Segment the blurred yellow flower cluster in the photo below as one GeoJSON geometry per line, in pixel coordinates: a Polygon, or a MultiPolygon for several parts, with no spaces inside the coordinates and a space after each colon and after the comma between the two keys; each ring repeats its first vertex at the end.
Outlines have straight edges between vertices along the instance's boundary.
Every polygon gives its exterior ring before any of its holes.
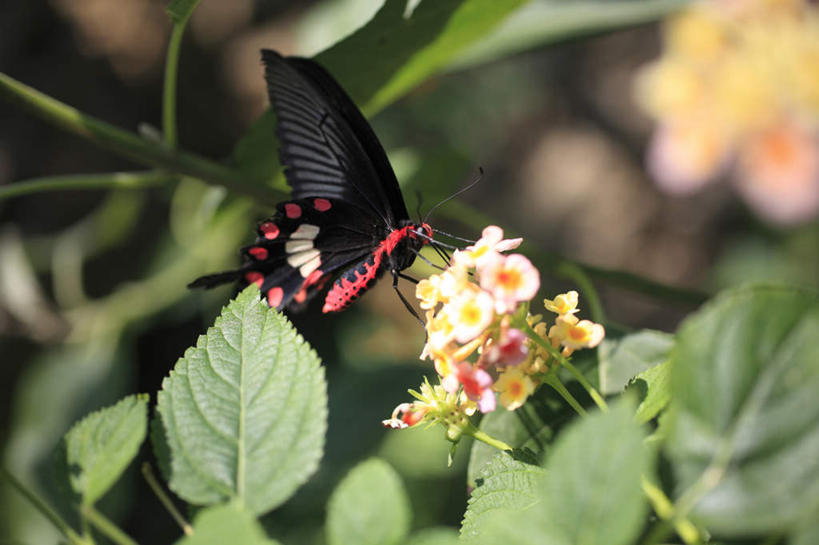
{"type": "Polygon", "coordinates": [[[805,0],[708,0],[699,2],[668,21],[664,28],[664,51],[662,57],[641,69],[636,82],[637,100],[659,122],[646,158],[650,172],[664,190],[675,193],[691,192],[727,174],[747,203],[766,219],[780,223],[791,223],[814,218],[819,212],[819,30],[819,8],[805,0]]]}

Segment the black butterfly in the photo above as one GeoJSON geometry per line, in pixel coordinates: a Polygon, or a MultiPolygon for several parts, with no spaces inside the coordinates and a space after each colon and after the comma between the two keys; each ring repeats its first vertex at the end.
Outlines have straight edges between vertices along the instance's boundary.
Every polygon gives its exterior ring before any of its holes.
{"type": "MultiPolygon", "coordinates": [[[[209,287],[237,280],[244,284],[257,283],[271,307],[279,309],[300,307],[336,277],[324,301],[323,312],[341,311],[366,290],[386,271],[391,272],[396,290],[399,277],[407,278],[400,272],[412,264],[421,247],[432,241],[433,231],[427,223],[410,221],[396,178],[385,152],[367,121],[338,83],[319,65],[308,59],[282,56],[273,50],[261,50],[270,101],[277,117],[279,156],[292,192],[292,200],[278,204],[276,215],[258,224],[256,243],[242,249],[243,263],[239,269],[197,278],[189,287],[209,287]]],[[[402,295],[403,303],[415,314],[402,295]]]]}

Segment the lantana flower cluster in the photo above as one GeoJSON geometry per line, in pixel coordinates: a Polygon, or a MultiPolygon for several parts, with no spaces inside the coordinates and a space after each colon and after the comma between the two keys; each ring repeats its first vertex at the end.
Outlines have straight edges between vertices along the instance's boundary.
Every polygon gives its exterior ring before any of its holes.
{"type": "Polygon", "coordinates": [[[502,253],[518,247],[523,239],[503,239],[503,230],[496,226],[488,226],[474,245],[454,252],[449,266],[442,272],[419,282],[416,291],[421,309],[425,311],[427,340],[420,357],[432,361],[439,380],[435,386],[426,381],[418,392],[410,390],[416,401],[399,405],[384,424],[389,427],[404,428],[423,422],[438,422],[447,426],[447,437],[455,442],[468,427],[469,417],[477,411],[488,413],[500,406],[514,411],[530,397],[554,364],[556,355],[565,358],[577,349],[595,347],[605,335],[602,325],[576,318],[578,294],[572,291],[544,301],[545,309],[558,315],[551,325],[528,313],[529,306],[540,286],[540,273],[524,255],[502,253]]]}
{"type": "Polygon", "coordinates": [[[689,193],[725,175],[753,209],[772,222],[793,223],[810,219],[819,214],[819,69],[819,9],[814,1],[802,0],[701,0],[667,21],[664,30],[664,51],[661,57],[640,70],[636,87],[639,104],[660,123],[649,146],[648,168],[661,188],[673,193],[689,193]]]}

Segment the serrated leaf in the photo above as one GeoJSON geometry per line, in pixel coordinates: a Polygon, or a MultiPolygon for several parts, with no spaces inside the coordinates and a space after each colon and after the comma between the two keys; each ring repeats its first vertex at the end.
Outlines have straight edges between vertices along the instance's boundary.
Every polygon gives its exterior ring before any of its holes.
{"type": "Polygon", "coordinates": [[[200,0],[171,0],[166,8],[166,11],[172,20],[176,23],[186,21],[194,11],[200,0]]]}
{"type": "Polygon", "coordinates": [[[477,479],[478,484],[470,496],[461,529],[461,535],[465,540],[481,536],[483,523],[490,512],[503,509],[518,510],[526,509],[539,501],[540,497],[539,491],[545,472],[541,467],[523,463],[515,460],[506,453],[498,453],[482,470],[477,479]]]}
{"type": "Polygon", "coordinates": [[[90,505],[102,497],[116,481],[137,454],[147,432],[147,395],[134,395],[125,398],[116,404],[88,415],[74,426],[64,437],[65,456],[65,467],[68,472],[67,478],[73,491],[80,496],[83,504],[90,505]]]}
{"type": "Polygon", "coordinates": [[[472,541],[481,544],[502,543],[510,545],[525,545],[539,543],[554,545],[623,545],[634,542],[642,527],[647,506],[641,490],[641,475],[651,473],[652,452],[644,446],[644,433],[633,418],[633,408],[627,397],[612,407],[608,413],[594,413],[574,424],[559,436],[546,462],[543,485],[537,493],[540,501],[524,509],[499,509],[488,513],[480,528],[482,532],[472,541]]]}
{"type": "Polygon", "coordinates": [[[711,486],[700,495],[691,517],[717,535],[741,537],[784,531],[819,507],[819,346],[819,296],[816,292],[787,287],[754,286],[725,292],[683,323],[671,361],[672,401],[668,411],[672,418],[667,446],[682,491],[708,473],[711,486]]]}
{"type": "MultiPolygon", "coordinates": [[[[367,115],[372,115],[407,92],[444,67],[462,49],[480,39],[490,30],[527,0],[438,0],[421,2],[408,19],[404,17],[406,1],[388,0],[369,22],[357,31],[317,56],[316,60],[328,69],[367,115]]],[[[238,143],[233,156],[241,171],[253,179],[265,181],[270,185],[280,168],[275,156],[275,116],[268,110],[238,143]]]]}
{"type": "Polygon", "coordinates": [[[205,505],[239,498],[253,514],[264,513],[285,501],[316,469],[323,450],[327,411],[326,385],[319,359],[284,316],[271,309],[260,300],[258,288],[252,284],[227,306],[206,335],[200,336],[195,347],[188,349],[165,380],[158,395],[158,406],[171,454],[170,488],[190,503],[205,505]]]}
{"type": "Polygon", "coordinates": [[[670,375],[671,370],[670,366],[670,362],[665,362],[638,374],[635,378],[633,382],[640,382],[644,384],[646,389],[646,395],[638,406],[635,416],[638,422],[645,423],[657,416],[668,404],[671,398],[670,375]]]}
{"type": "Polygon", "coordinates": [[[456,545],[459,543],[458,532],[452,528],[426,528],[415,533],[406,541],[404,545],[456,545]]]}
{"type": "Polygon", "coordinates": [[[411,517],[408,497],[398,474],[385,462],[376,458],[372,458],[354,467],[333,492],[329,500],[326,528],[328,545],[345,545],[354,543],[358,545],[389,545],[401,543],[407,536],[411,517]]]}
{"type": "Polygon", "coordinates": [[[599,351],[599,366],[600,388],[603,393],[608,395],[621,393],[629,382],[640,373],[667,361],[669,354],[674,342],[674,336],[660,331],[652,330],[643,330],[615,340],[606,339],[601,345],[599,351]]]}
{"type": "Polygon", "coordinates": [[[193,524],[194,534],[177,541],[175,545],[223,545],[232,543],[244,545],[277,545],[278,542],[266,536],[261,526],[256,520],[251,512],[234,502],[201,510],[197,515],[193,524]]]}

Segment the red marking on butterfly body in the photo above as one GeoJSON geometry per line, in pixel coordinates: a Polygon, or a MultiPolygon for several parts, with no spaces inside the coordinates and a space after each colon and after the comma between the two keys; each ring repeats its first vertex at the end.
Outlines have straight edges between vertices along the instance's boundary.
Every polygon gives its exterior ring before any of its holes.
{"type": "MultiPolygon", "coordinates": [[[[417,238],[416,229],[420,228],[424,233],[431,238],[432,230],[426,223],[420,226],[408,225],[399,229],[394,230],[383,240],[378,245],[369,256],[345,272],[335,282],[325,298],[325,303],[322,310],[325,313],[343,310],[354,300],[370,287],[371,283],[383,273],[388,261],[383,258],[391,255],[397,246],[404,240],[417,238]]],[[[427,244],[427,240],[423,239],[422,244],[427,244]]]]}

